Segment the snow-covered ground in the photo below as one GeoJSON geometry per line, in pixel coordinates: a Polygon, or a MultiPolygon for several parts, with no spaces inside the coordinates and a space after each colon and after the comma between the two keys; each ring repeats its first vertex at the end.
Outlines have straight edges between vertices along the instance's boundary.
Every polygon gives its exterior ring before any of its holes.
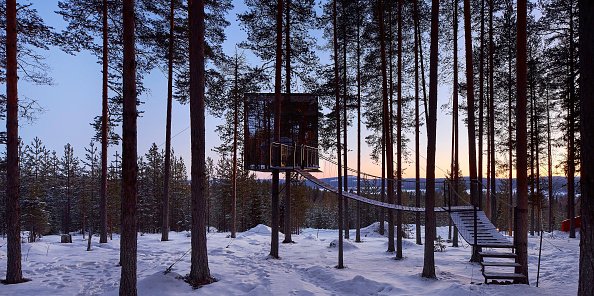
{"type": "MultiPolygon", "coordinates": [[[[435,252],[437,280],[424,279],[420,275],[423,263],[423,246],[416,246],[413,240],[404,239],[404,260],[394,260],[394,254],[386,253],[387,239],[375,233],[376,224],[362,230],[363,243],[345,241],[344,256],[346,268],[341,270],[333,268],[337,262],[337,249],[328,246],[337,238],[337,230],[305,229],[302,234],[293,236],[295,244],[280,244],[280,260],[269,259],[270,229],[262,224],[241,234],[235,239],[228,238],[229,233],[208,233],[209,266],[212,274],[218,282],[195,290],[178,278],[190,271],[189,254],[179,261],[168,274],[162,273],[191,247],[187,233],[170,233],[171,241],[161,243],[159,234],[149,234],[138,237],[138,287],[140,295],[456,295],[575,295],[577,290],[579,239],[568,239],[565,233],[545,234],[543,243],[540,282],[540,288],[535,287],[538,256],[538,237],[529,238],[530,285],[484,285],[479,264],[469,263],[470,249],[465,242],[460,248],[447,247],[445,252],[435,252]]],[[[119,256],[119,236],[105,244],[100,244],[94,239],[91,253],[86,251],[86,243],[81,236],[74,236],[72,244],[61,244],[59,236],[46,236],[37,243],[23,243],[23,274],[32,281],[16,285],[0,286],[0,295],[117,295],[120,269],[117,265],[119,256]]],[[[6,270],[6,241],[0,238],[0,277],[4,277],[6,270]]],[[[447,228],[443,227],[437,230],[442,237],[447,237],[447,228]]],[[[351,239],[356,234],[351,230],[351,239]]]]}

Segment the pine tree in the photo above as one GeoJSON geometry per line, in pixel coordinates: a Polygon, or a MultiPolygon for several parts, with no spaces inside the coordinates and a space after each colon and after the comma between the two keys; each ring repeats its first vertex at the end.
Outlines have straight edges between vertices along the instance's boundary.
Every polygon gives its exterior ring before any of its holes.
{"type": "MultiPolygon", "coordinates": [[[[222,75],[221,84],[222,92],[218,100],[218,109],[212,109],[217,116],[223,117],[224,122],[216,127],[216,129],[222,142],[216,149],[219,154],[232,155],[232,169],[231,184],[237,189],[238,168],[238,163],[241,162],[241,157],[237,152],[243,150],[243,134],[239,132],[240,125],[247,125],[244,107],[244,98],[242,101],[242,94],[249,93],[254,93],[260,91],[260,85],[265,83],[265,79],[260,68],[253,68],[249,66],[243,53],[237,52],[220,66],[222,75]]],[[[237,203],[237,198],[242,199],[246,197],[237,193],[237,190],[232,188],[230,193],[234,196],[230,202],[231,206],[231,236],[234,237],[237,226],[237,215],[236,211],[237,203]]]]}
{"type": "Polygon", "coordinates": [[[72,230],[72,214],[73,194],[75,190],[75,180],[79,162],[78,158],[74,156],[74,149],[69,143],[64,146],[64,153],[61,159],[61,172],[63,187],[63,201],[62,228],[62,232],[66,234],[70,233],[72,230]]]}
{"type": "Polygon", "coordinates": [[[136,105],[137,101],[135,43],[135,0],[124,0],[122,9],[123,17],[123,32],[122,39],[124,40],[123,49],[123,118],[122,153],[122,190],[120,259],[121,269],[120,286],[119,291],[120,295],[137,295],[137,181],[138,174],[137,159],[137,114],[136,105]]]}
{"type": "Polygon", "coordinates": [[[189,0],[189,50],[190,76],[189,82],[191,125],[191,145],[192,149],[191,172],[192,191],[191,196],[192,225],[191,238],[192,249],[191,256],[191,268],[190,273],[187,277],[187,281],[193,286],[205,285],[214,281],[210,274],[208,263],[206,240],[206,218],[205,211],[206,205],[205,150],[205,140],[204,136],[205,122],[204,108],[205,104],[205,50],[204,46],[205,36],[205,17],[203,0],[189,0]]]}
{"type": "Polygon", "coordinates": [[[580,112],[582,144],[581,149],[581,193],[581,210],[582,224],[580,232],[580,252],[578,296],[594,295],[594,288],[592,284],[594,280],[594,254],[593,256],[594,234],[593,230],[594,224],[594,205],[593,196],[594,188],[593,175],[594,161],[592,153],[594,146],[594,119],[591,111],[594,107],[594,78],[592,72],[594,65],[592,58],[594,54],[594,35],[591,29],[594,25],[594,5],[591,1],[579,0],[579,27],[578,32],[579,36],[580,80],[580,112]]]}
{"type": "Polygon", "coordinates": [[[429,110],[427,125],[428,136],[427,157],[426,182],[425,225],[425,238],[424,261],[422,276],[428,278],[435,278],[434,250],[435,230],[435,215],[434,211],[435,199],[435,162],[436,140],[437,106],[437,94],[438,52],[439,9],[439,0],[433,0],[431,10],[431,36],[430,63],[429,110]]]}
{"type": "MultiPolygon", "coordinates": [[[[95,226],[99,226],[101,228],[100,222],[102,218],[95,214],[100,209],[101,205],[96,195],[97,191],[100,191],[101,176],[100,171],[101,168],[100,163],[98,147],[96,145],[94,141],[90,141],[89,147],[85,147],[85,156],[83,163],[85,166],[85,172],[84,179],[85,187],[79,202],[79,211],[81,214],[83,223],[81,229],[83,233],[88,229],[89,231],[89,236],[92,237],[92,230],[95,226]]],[[[104,237],[107,239],[107,232],[104,237]]],[[[90,252],[90,247],[86,250],[90,252]]]]}
{"type": "Polygon", "coordinates": [[[517,261],[521,266],[516,268],[516,273],[525,275],[525,283],[528,284],[528,258],[527,254],[528,208],[527,159],[526,113],[527,97],[526,93],[527,75],[527,43],[526,30],[527,4],[525,0],[519,0],[517,4],[517,57],[516,59],[517,77],[516,133],[517,141],[516,151],[517,155],[516,175],[517,181],[517,193],[516,220],[514,231],[514,246],[516,249],[517,261]]]}
{"type": "Polygon", "coordinates": [[[48,225],[49,219],[46,207],[47,175],[47,151],[40,139],[36,137],[31,144],[24,147],[23,157],[21,161],[21,193],[22,197],[21,206],[21,217],[24,228],[29,231],[28,242],[35,242],[37,238],[47,233],[49,229],[48,225]]]}
{"type": "MultiPolygon", "coordinates": [[[[474,110],[475,106],[474,97],[474,82],[472,52],[472,48],[470,14],[470,0],[464,0],[464,21],[465,43],[466,70],[467,84],[467,98],[468,118],[467,122],[468,126],[469,152],[469,171],[471,186],[471,191],[472,203],[474,207],[478,207],[480,202],[479,202],[477,174],[476,153],[476,146],[474,110]]],[[[479,260],[478,255],[479,248],[475,245],[473,245],[473,253],[471,261],[476,262],[479,260]]]]}
{"type": "Polygon", "coordinates": [[[343,202],[341,170],[341,153],[340,134],[341,127],[340,122],[341,118],[340,113],[340,100],[339,73],[338,54],[337,5],[337,0],[333,0],[332,7],[333,46],[334,72],[334,88],[335,100],[334,113],[336,121],[336,138],[337,164],[338,196],[337,200],[338,206],[338,235],[339,239],[338,246],[338,263],[336,268],[340,269],[344,269],[343,248],[343,202]]]}
{"type": "MultiPolygon", "coordinates": [[[[68,28],[61,33],[61,37],[64,41],[62,46],[65,51],[72,54],[85,50],[90,52],[100,60],[102,65],[102,91],[101,98],[102,106],[101,115],[94,118],[91,124],[96,130],[96,139],[101,141],[101,167],[100,208],[100,243],[107,243],[107,157],[109,144],[117,144],[119,137],[114,128],[121,120],[122,86],[121,82],[122,72],[122,44],[121,40],[122,24],[122,0],[102,1],[87,0],[81,1],[66,0],[58,2],[59,11],[58,12],[68,24],[68,28]],[[110,90],[113,96],[108,99],[110,90]]],[[[139,59],[139,67],[143,73],[142,69],[147,69],[151,67],[148,59],[139,59]]],[[[142,88],[141,84],[137,85],[142,88]]]]}
{"type": "MultiPolygon", "coordinates": [[[[36,10],[26,6],[17,4],[15,0],[1,0],[0,5],[3,9],[2,17],[5,30],[0,32],[0,39],[6,40],[4,45],[0,49],[0,83],[6,83],[6,96],[0,96],[0,110],[6,109],[6,149],[7,153],[6,166],[6,224],[12,226],[8,228],[7,261],[7,271],[5,283],[19,283],[24,281],[21,265],[20,228],[19,187],[19,165],[18,148],[19,144],[18,127],[19,106],[18,89],[18,75],[23,80],[39,84],[50,84],[51,80],[46,74],[44,60],[36,49],[49,49],[48,44],[55,44],[54,34],[38,15],[36,10]],[[25,70],[19,72],[18,67],[25,70]],[[20,40],[16,37],[20,35],[20,40]]],[[[4,138],[1,132],[0,138],[4,138]]]]}
{"type": "Polygon", "coordinates": [[[567,190],[568,204],[566,218],[570,220],[570,237],[575,238],[575,177],[576,168],[579,168],[579,161],[578,152],[580,148],[579,125],[579,110],[578,105],[579,101],[577,79],[580,75],[578,54],[578,15],[577,0],[551,0],[546,2],[543,11],[543,17],[541,21],[545,34],[549,34],[546,40],[547,49],[546,58],[549,64],[545,67],[549,68],[549,84],[551,94],[555,100],[560,102],[564,119],[560,127],[563,132],[562,141],[566,142],[566,160],[563,165],[567,178],[567,190]]]}

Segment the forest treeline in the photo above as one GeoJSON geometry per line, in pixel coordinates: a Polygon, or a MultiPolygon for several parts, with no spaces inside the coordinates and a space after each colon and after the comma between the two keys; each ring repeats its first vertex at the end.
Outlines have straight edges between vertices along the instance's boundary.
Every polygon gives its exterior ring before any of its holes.
{"type": "MultiPolygon", "coordinates": [[[[84,159],[79,159],[70,143],[65,145],[62,153],[47,149],[39,138],[34,138],[32,143],[20,145],[21,213],[22,230],[27,234],[22,237],[29,242],[34,242],[45,235],[67,233],[73,233],[97,235],[99,228],[99,195],[100,173],[98,147],[94,141],[84,148],[84,159]]],[[[138,231],[142,233],[161,233],[162,197],[164,177],[164,151],[154,143],[145,154],[138,158],[139,175],[138,192],[138,231]]],[[[294,175],[291,194],[291,231],[297,234],[304,228],[337,228],[336,198],[333,193],[322,191],[294,175]]],[[[229,232],[231,228],[232,182],[229,172],[232,164],[229,156],[223,155],[217,163],[207,157],[207,226],[211,227],[210,231],[229,232]]],[[[240,167],[237,176],[238,199],[237,208],[238,221],[237,231],[245,231],[259,224],[270,225],[270,179],[257,179],[255,174],[240,167]]],[[[172,231],[189,231],[191,227],[190,197],[190,185],[185,162],[173,152],[171,165],[169,221],[172,231]]],[[[121,156],[117,151],[108,167],[107,221],[109,237],[120,232],[121,156]]],[[[379,180],[372,179],[364,182],[362,195],[372,199],[379,199],[379,180]]],[[[364,227],[379,220],[379,210],[366,205],[362,211],[362,223],[364,227]]],[[[0,185],[5,187],[6,165],[4,156],[0,161],[0,185]]],[[[4,209],[0,214],[0,234],[5,236],[7,228],[4,209]]],[[[440,186],[440,205],[448,204],[443,199],[445,187],[440,186]]],[[[5,208],[5,192],[0,192],[0,207],[5,208]]],[[[405,198],[411,205],[414,197],[412,193],[406,193],[405,198]]],[[[445,215],[440,220],[439,225],[449,225],[445,215]]],[[[285,216],[285,204],[281,202],[281,217],[285,216]]],[[[356,217],[353,212],[349,218],[352,225],[356,217]]],[[[412,215],[404,222],[413,224],[412,215]]],[[[283,218],[280,225],[284,229],[283,218]]],[[[468,185],[460,184],[461,188],[468,185]]],[[[281,189],[281,194],[287,193],[281,189]]]]}

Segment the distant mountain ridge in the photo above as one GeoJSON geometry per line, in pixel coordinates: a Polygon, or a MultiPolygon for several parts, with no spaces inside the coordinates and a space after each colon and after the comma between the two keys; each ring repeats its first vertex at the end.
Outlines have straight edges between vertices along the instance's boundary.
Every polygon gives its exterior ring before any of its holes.
{"type": "MultiPolygon", "coordinates": [[[[558,193],[566,194],[566,190],[567,178],[560,176],[553,176],[553,192],[558,193]]],[[[362,191],[365,186],[371,186],[381,188],[381,179],[376,178],[372,179],[367,179],[361,178],[361,183],[362,191]]],[[[402,190],[407,191],[415,191],[415,178],[404,178],[402,182],[402,190]]],[[[351,190],[355,191],[357,184],[357,176],[348,175],[348,185],[349,191],[351,190]]],[[[326,178],[319,178],[323,181],[336,187],[338,183],[337,177],[330,177],[326,178]]],[[[446,178],[436,178],[435,182],[436,182],[435,186],[436,190],[442,190],[446,178]]],[[[542,186],[541,190],[548,191],[547,187],[548,177],[542,177],[540,178],[542,186]]],[[[508,178],[497,178],[497,190],[500,190],[500,187],[508,178]]],[[[425,178],[420,178],[421,186],[421,190],[425,191],[425,178]]],[[[465,187],[470,188],[470,182],[468,177],[464,177],[465,187]]],[[[318,187],[312,182],[307,179],[305,184],[309,187],[318,187]]],[[[575,177],[576,186],[579,186],[580,177],[575,177]]],[[[513,188],[516,189],[516,178],[512,179],[513,188]]],[[[486,191],[487,184],[486,179],[483,179],[483,186],[486,191]]]]}

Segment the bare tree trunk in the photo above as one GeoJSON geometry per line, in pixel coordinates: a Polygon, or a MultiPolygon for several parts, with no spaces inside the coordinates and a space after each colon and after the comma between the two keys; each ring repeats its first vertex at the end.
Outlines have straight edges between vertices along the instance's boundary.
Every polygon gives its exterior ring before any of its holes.
{"type": "MultiPolygon", "coordinates": [[[[414,13],[414,34],[415,70],[415,206],[420,208],[420,197],[421,193],[420,184],[420,137],[419,92],[419,48],[418,25],[418,1],[414,0],[413,5],[414,13]]],[[[421,237],[420,212],[415,212],[416,240],[416,244],[421,246],[421,237]]]]}
{"type": "MultiPolygon", "coordinates": [[[[509,212],[509,226],[508,230],[510,236],[513,235],[513,224],[515,220],[514,218],[513,209],[512,204],[513,206],[513,140],[512,117],[513,110],[512,107],[512,51],[511,46],[508,50],[508,138],[509,136],[508,143],[508,183],[509,190],[508,194],[509,212]]],[[[510,6],[512,4],[507,4],[510,6]]]]}
{"type": "Polygon", "coordinates": [[[20,213],[19,198],[20,177],[19,174],[19,158],[18,111],[17,40],[16,0],[6,0],[6,100],[7,115],[6,118],[7,140],[6,150],[7,156],[7,169],[6,176],[7,180],[6,193],[6,216],[7,234],[7,271],[4,283],[9,284],[15,284],[25,281],[22,275],[21,260],[20,213]]]}
{"type": "Polygon", "coordinates": [[[526,113],[526,107],[527,103],[526,94],[527,71],[526,66],[527,44],[526,29],[527,7],[526,0],[518,0],[517,5],[517,51],[516,55],[517,71],[517,94],[516,117],[516,138],[517,136],[516,155],[517,200],[516,213],[517,217],[514,232],[514,244],[517,256],[516,260],[521,266],[516,268],[516,272],[526,276],[524,283],[528,284],[528,267],[527,244],[527,209],[528,205],[527,174],[527,139],[526,130],[527,126],[526,113]]]}
{"type": "Polygon", "coordinates": [[[103,40],[102,57],[102,110],[101,137],[101,169],[102,173],[101,177],[100,194],[100,205],[99,209],[100,213],[100,243],[107,243],[107,168],[108,140],[107,136],[108,130],[108,51],[108,26],[107,22],[108,14],[107,0],[102,0],[102,36],[103,40]]]}
{"type": "MultiPolygon", "coordinates": [[[[344,156],[344,160],[343,173],[344,173],[343,180],[344,192],[348,192],[348,149],[347,140],[348,130],[347,103],[348,105],[347,82],[348,79],[347,74],[347,40],[346,27],[343,31],[343,44],[342,48],[343,52],[343,69],[343,110],[342,108],[343,116],[343,134],[344,150],[343,154],[344,156]]],[[[350,238],[350,227],[349,222],[350,216],[348,202],[348,198],[344,198],[344,226],[345,230],[344,235],[345,240],[350,238]]],[[[343,23],[345,26],[347,21],[346,16],[346,1],[343,1],[342,10],[343,11],[342,16],[343,23]]]]}
{"type": "MultiPolygon", "coordinates": [[[[453,205],[458,205],[459,186],[459,145],[458,136],[459,132],[458,125],[458,110],[459,106],[458,97],[459,88],[458,75],[458,23],[458,6],[459,8],[458,0],[454,0],[454,18],[453,23],[454,35],[453,62],[454,66],[453,73],[453,120],[454,140],[454,155],[452,171],[453,187],[454,196],[453,201],[453,205]]],[[[452,245],[454,247],[458,247],[458,231],[457,227],[454,227],[452,245]]]]}
{"type": "MultiPolygon", "coordinates": [[[[398,82],[397,94],[398,98],[397,111],[397,156],[398,160],[397,165],[397,199],[396,203],[402,206],[402,127],[402,22],[402,18],[403,0],[398,0],[398,7],[397,19],[398,25],[398,46],[397,51],[398,56],[397,60],[398,82]]],[[[402,239],[403,235],[402,222],[402,212],[398,211],[396,214],[397,236],[397,250],[396,259],[403,259],[402,248],[402,239]]]]}
{"type": "MultiPolygon", "coordinates": [[[[357,78],[356,76],[357,82],[357,195],[361,196],[361,73],[360,58],[361,54],[360,33],[361,16],[360,7],[361,4],[357,2],[357,37],[356,41],[357,47],[357,57],[356,55],[357,63],[357,78]]],[[[360,232],[361,222],[361,202],[357,201],[356,216],[356,242],[361,242],[360,232]]]]}
{"type": "MultiPolygon", "coordinates": [[[[469,167],[472,205],[477,208],[480,204],[479,199],[479,185],[477,182],[476,145],[474,114],[474,82],[472,52],[472,44],[470,10],[470,0],[464,0],[465,51],[466,63],[467,91],[468,124],[469,157],[469,167]]],[[[478,256],[479,248],[475,245],[473,247],[472,262],[476,262],[479,260],[478,256]]]]}
{"type": "Polygon", "coordinates": [[[439,20],[439,0],[432,0],[431,19],[431,35],[430,58],[430,74],[429,97],[429,111],[427,125],[428,136],[427,155],[426,184],[425,225],[426,223],[425,232],[424,263],[423,267],[422,276],[426,278],[435,278],[434,242],[436,235],[435,227],[436,223],[434,208],[435,204],[435,163],[436,141],[437,107],[438,63],[438,42],[439,20]]]}
{"type": "Polygon", "coordinates": [[[168,241],[169,227],[169,192],[171,165],[171,131],[172,111],[173,89],[173,65],[174,31],[175,27],[174,18],[174,0],[170,0],[170,24],[168,54],[168,90],[167,99],[166,122],[165,156],[164,165],[163,190],[162,205],[162,218],[161,241],[168,241]]]}
{"type": "Polygon", "coordinates": [[[532,219],[536,221],[534,227],[539,236],[542,228],[541,221],[541,202],[540,179],[540,163],[539,142],[540,144],[539,130],[537,106],[536,97],[536,83],[534,75],[531,75],[530,84],[532,107],[533,110],[532,115],[533,135],[532,140],[533,144],[534,158],[532,167],[534,168],[534,173],[532,173],[533,183],[533,212],[535,212],[532,219]]]}
{"type": "Polygon", "coordinates": [[[568,131],[567,135],[568,139],[567,179],[568,203],[568,218],[570,221],[570,227],[569,238],[576,238],[575,221],[575,144],[574,127],[576,118],[574,113],[576,99],[575,98],[575,89],[574,52],[575,48],[574,43],[573,5],[574,1],[570,1],[569,6],[569,52],[570,56],[569,65],[569,94],[570,98],[568,120],[568,131]]]}
{"type": "Polygon", "coordinates": [[[232,95],[233,101],[234,123],[233,146],[232,183],[232,197],[231,206],[232,210],[231,217],[232,221],[230,238],[235,238],[237,229],[237,153],[238,145],[237,147],[238,135],[238,114],[239,110],[238,77],[238,70],[239,64],[237,52],[235,56],[234,67],[234,87],[232,95]]]}
{"type": "Polygon", "coordinates": [[[210,274],[208,262],[206,239],[206,198],[205,141],[205,51],[204,45],[205,29],[204,0],[189,0],[189,33],[190,41],[189,45],[190,63],[190,104],[191,136],[191,201],[192,220],[191,243],[191,268],[187,280],[192,286],[208,284],[214,281],[210,274]]]}
{"type": "Polygon", "coordinates": [[[292,238],[292,231],[291,214],[290,216],[291,210],[291,179],[292,179],[291,175],[291,171],[286,171],[285,174],[286,179],[285,182],[285,204],[284,227],[284,233],[285,237],[284,238],[283,243],[293,243],[292,238]]]}
{"type": "MultiPolygon", "coordinates": [[[[283,0],[279,0],[277,3],[276,26],[276,46],[275,69],[275,86],[274,119],[274,141],[278,143],[280,142],[280,137],[281,105],[282,99],[281,88],[282,40],[282,28],[283,4],[284,6],[283,0]]],[[[279,169],[272,169],[272,187],[271,192],[272,196],[271,201],[271,225],[272,230],[271,237],[271,244],[270,257],[277,259],[279,259],[279,169]]],[[[276,160],[280,160],[280,148],[273,151],[276,160]]]]}
{"type": "Polygon", "coordinates": [[[529,232],[531,236],[534,236],[535,224],[535,203],[536,199],[535,190],[534,169],[535,161],[534,163],[535,153],[534,149],[535,145],[535,134],[534,119],[535,115],[534,108],[535,108],[534,103],[532,77],[530,77],[529,87],[531,96],[530,97],[530,143],[529,147],[530,151],[530,165],[529,163],[530,170],[529,181],[531,182],[530,187],[529,203],[530,211],[530,217],[529,232]]]}
{"type": "Polygon", "coordinates": [[[554,225],[554,208],[553,187],[552,164],[552,157],[551,134],[550,111],[548,91],[548,85],[547,87],[547,100],[546,104],[547,112],[547,155],[548,177],[548,193],[549,207],[548,216],[549,232],[552,233],[554,225]]]}
{"type": "Polygon", "coordinates": [[[121,243],[120,252],[121,274],[119,295],[137,295],[137,179],[137,140],[136,79],[135,56],[135,0],[123,0],[123,38],[124,42],[123,77],[123,110],[122,165],[122,190],[121,213],[121,243]]]}
{"type": "MultiPolygon", "coordinates": [[[[290,31],[291,17],[290,19],[291,11],[291,0],[286,0],[286,18],[285,41],[286,51],[285,55],[286,87],[286,95],[289,99],[291,92],[291,44],[290,31]]],[[[285,192],[284,231],[285,237],[283,243],[289,243],[293,242],[291,236],[291,183],[291,177],[290,170],[286,172],[285,192]]]]}
{"type": "MultiPolygon", "coordinates": [[[[381,60],[382,82],[383,106],[383,125],[386,149],[387,173],[387,203],[394,204],[393,173],[393,144],[391,136],[389,110],[388,90],[387,79],[387,67],[386,54],[384,16],[383,0],[380,0],[379,8],[380,52],[381,60]]],[[[393,211],[388,208],[388,252],[395,252],[394,239],[393,211]]]]}
{"type": "Polygon", "coordinates": [[[88,236],[87,247],[87,251],[91,251],[91,246],[93,231],[91,224],[89,222],[88,232],[89,230],[88,236]]]}
{"type": "MultiPolygon", "coordinates": [[[[71,160],[69,157],[67,168],[67,178],[66,191],[67,199],[65,213],[65,219],[64,217],[65,223],[64,230],[66,234],[70,234],[70,228],[71,216],[70,212],[71,206],[71,175],[72,173],[71,160]]],[[[68,143],[69,150],[71,148],[68,143]]]]}
{"type": "Polygon", "coordinates": [[[482,210],[483,186],[483,145],[484,123],[484,85],[483,87],[484,79],[484,5],[485,7],[484,1],[486,0],[481,0],[481,13],[480,17],[481,23],[480,31],[479,70],[479,103],[478,138],[478,152],[477,156],[478,158],[478,184],[478,207],[482,210]]]}
{"type": "Polygon", "coordinates": [[[343,206],[341,166],[341,155],[340,132],[340,99],[339,80],[338,57],[337,21],[337,7],[336,0],[333,0],[333,36],[334,66],[335,108],[337,147],[337,161],[338,165],[337,169],[338,193],[338,256],[338,263],[336,268],[340,269],[344,268],[343,257],[343,206]]]}
{"type": "MultiPolygon", "coordinates": [[[[381,147],[382,145],[381,152],[382,156],[381,157],[382,169],[381,180],[381,184],[380,201],[385,203],[386,181],[386,177],[385,179],[386,173],[386,145],[384,129],[382,124],[382,137],[381,142],[382,140],[381,147]]],[[[385,233],[384,225],[385,223],[385,208],[382,207],[379,209],[380,213],[379,226],[378,233],[383,236],[385,233]]]]}
{"type": "Polygon", "coordinates": [[[594,250],[592,247],[594,244],[594,169],[594,158],[592,152],[594,149],[594,117],[591,111],[594,110],[594,78],[592,71],[594,64],[592,57],[594,54],[594,34],[591,28],[594,28],[594,4],[592,1],[580,0],[578,4],[579,6],[579,28],[580,80],[581,134],[582,138],[581,153],[582,158],[581,167],[581,189],[582,194],[581,199],[581,213],[582,223],[580,233],[580,269],[578,291],[578,296],[594,295],[594,285],[591,284],[594,280],[594,250]]]}
{"type": "Polygon", "coordinates": [[[489,99],[490,107],[489,105],[490,134],[490,158],[491,188],[490,192],[491,196],[491,219],[497,226],[497,205],[496,182],[496,170],[495,166],[496,162],[495,149],[495,129],[494,84],[494,60],[493,23],[493,0],[489,0],[489,72],[489,99]]]}

